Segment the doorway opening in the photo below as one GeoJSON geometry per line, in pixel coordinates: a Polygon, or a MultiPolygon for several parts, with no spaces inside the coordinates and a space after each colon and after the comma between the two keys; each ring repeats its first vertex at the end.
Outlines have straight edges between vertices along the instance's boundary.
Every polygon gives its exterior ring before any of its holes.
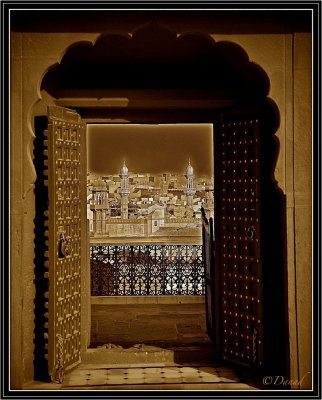
{"type": "MultiPolygon", "coordinates": [[[[215,296],[208,303],[209,315],[214,317],[216,355],[223,361],[227,361],[253,368],[258,368],[287,376],[287,318],[284,205],[283,195],[277,187],[273,174],[278,148],[274,135],[278,125],[278,110],[268,97],[269,83],[267,75],[256,65],[250,62],[246,53],[236,44],[223,42],[215,43],[211,38],[198,35],[177,35],[153,24],[136,32],[131,38],[103,35],[94,46],[82,43],[68,50],[61,63],[48,71],[42,82],[42,89],[51,95],[57,108],[52,117],[51,135],[58,135],[57,144],[62,151],[57,167],[57,175],[64,190],[70,197],[70,178],[80,184],[79,176],[85,177],[84,164],[79,162],[82,154],[80,143],[73,148],[76,159],[70,160],[60,144],[70,149],[81,137],[83,124],[112,123],[204,123],[215,124],[214,142],[215,210],[216,225],[214,257],[209,259],[209,266],[218,278],[214,284],[210,275],[209,293],[215,296]],[[125,74],[128,55],[137,74],[125,74]],[[111,43],[116,46],[124,45],[128,52],[109,52],[111,43]],[[86,53],[89,61],[80,68],[79,57],[86,53]],[[132,45],[138,50],[136,59],[132,59],[132,45]],[[195,73],[192,80],[187,66],[192,66],[195,73]],[[164,64],[171,77],[162,73],[164,64]],[[76,139],[71,145],[70,132],[76,139]],[[126,58],[112,60],[120,54],[126,58]],[[92,68],[88,74],[88,64],[92,68]]],[[[108,198],[102,189],[95,191],[98,209],[94,203],[92,211],[101,213],[94,231],[110,231],[106,217],[123,220],[115,230],[111,223],[113,234],[143,232],[156,233],[161,232],[162,206],[153,209],[151,220],[141,227],[145,214],[138,211],[137,204],[123,200],[128,196],[130,160],[125,159],[126,165],[120,166],[120,198],[116,198],[103,220],[102,211],[108,198]],[[137,217],[138,223],[124,223],[124,215],[137,217]]],[[[65,329],[67,339],[75,340],[74,360],[89,360],[88,344],[81,347],[81,341],[75,338],[81,328],[86,338],[90,300],[82,292],[81,303],[77,303],[83,317],[77,319],[77,329],[70,330],[70,313],[66,313],[73,287],[64,275],[59,277],[63,295],[53,289],[53,293],[63,305],[56,314],[48,313],[50,318],[65,329]]],[[[84,210],[71,209],[63,192],[55,192],[55,187],[52,196],[66,217],[76,219],[77,245],[79,250],[85,230],[86,212],[84,199],[84,210]]],[[[141,258],[143,251],[135,252],[133,243],[122,243],[124,249],[116,257],[141,258]]],[[[50,334],[53,362],[59,361],[59,346],[66,340],[50,334]]],[[[80,262],[73,262],[70,267],[83,282],[88,279],[86,268],[79,267],[85,260],[81,257],[80,262]]],[[[55,257],[57,244],[66,244],[63,232],[53,231],[51,256],[55,257]]],[[[111,248],[100,250],[105,259],[111,248]]],[[[146,199],[145,209],[151,207],[149,194],[146,199]]],[[[109,266],[107,276],[113,275],[115,271],[109,266]]],[[[196,210],[186,207],[187,216],[196,210]]],[[[108,280],[108,290],[116,288],[108,280]]],[[[62,268],[58,268],[57,275],[65,273],[62,268]]],[[[186,197],[188,192],[192,187],[186,186],[186,197]]]]}
{"type": "Polygon", "coordinates": [[[196,345],[211,345],[206,330],[204,264],[202,246],[202,208],[209,219],[214,217],[213,155],[213,126],[209,124],[178,124],[87,124],[87,212],[89,231],[91,283],[91,334],[90,347],[127,348],[134,346],[156,346],[160,348],[171,348],[196,345]]]}

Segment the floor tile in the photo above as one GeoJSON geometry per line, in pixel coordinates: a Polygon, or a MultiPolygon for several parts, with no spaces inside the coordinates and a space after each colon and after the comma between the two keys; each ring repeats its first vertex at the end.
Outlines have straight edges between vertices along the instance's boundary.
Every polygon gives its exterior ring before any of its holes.
{"type": "Polygon", "coordinates": [[[108,372],[107,370],[93,370],[91,374],[90,375],[91,379],[95,377],[95,378],[102,377],[107,377],[105,376],[109,373],[108,372]]]}
{"type": "Polygon", "coordinates": [[[111,376],[106,379],[106,383],[109,384],[113,385],[114,383],[114,385],[119,384],[127,384],[127,379],[123,378],[125,377],[115,376],[111,376]]]}
{"type": "Polygon", "coordinates": [[[198,370],[201,372],[209,373],[213,374],[217,374],[217,369],[214,367],[198,367],[198,370]]]}
{"type": "Polygon", "coordinates": [[[69,379],[64,382],[64,385],[67,386],[76,386],[80,385],[83,386],[87,384],[87,380],[85,379],[80,378],[77,378],[73,379],[69,379]]]}
{"type": "Polygon", "coordinates": [[[127,378],[125,381],[126,384],[144,384],[144,379],[143,377],[139,378],[141,377],[134,378],[136,377],[129,377],[131,378],[127,378]]]}
{"type": "Polygon", "coordinates": [[[180,370],[180,368],[178,367],[164,367],[163,369],[162,367],[162,372],[164,373],[179,372],[180,370]]]}
{"type": "Polygon", "coordinates": [[[163,380],[163,381],[165,384],[174,383],[183,383],[183,379],[179,377],[165,377],[163,380]]]}
{"type": "Polygon", "coordinates": [[[154,384],[160,383],[164,383],[164,380],[160,377],[155,376],[153,377],[147,377],[147,375],[144,379],[144,383],[156,383],[154,384]]]}
{"type": "Polygon", "coordinates": [[[75,370],[69,373],[70,376],[77,376],[81,377],[82,376],[86,376],[86,374],[91,374],[91,371],[87,370],[75,370]]]}
{"type": "Polygon", "coordinates": [[[89,379],[87,382],[87,385],[93,385],[91,386],[100,385],[106,384],[106,378],[104,377],[100,378],[89,379]]]}
{"type": "Polygon", "coordinates": [[[182,367],[181,370],[183,373],[187,373],[191,372],[189,373],[195,373],[197,369],[198,368],[190,367],[182,367]]]}
{"type": "Polygon", "coordinates": [[[237,377],[228,378],[226,377],[220,377],[220,381],[223,382],[238,382],[241,380],[237,377]]]}
{"type": "Polygon", "coordinates": [[[200,376],[201,381],[207,383],[217,383],[221,382],[220,378],[217,376],[214,375],[210,376],[200,376]]]}
{"type": "Polygon", "coordinates": [[[107,371],[107,375],[123,375],[125,374],[125,370],[123,369],[110,369],[108,370],[107,371]]]}
{"type": "Polygon", "coordinates": [[[196,382],[194,383],[201,382],[202,382],[201,378],[198,376],[183,376],[183,382],[188,382],[186,383],[192,382],[196,382]]]}
{"type": "Polygon", "coordinates": [[[163,377],[170,377],[183,376],[179,373],[173,373],[170,372],[166,373],[161,373],[160,376],[163,377]]]}
{"type": "Polygon", "coordinates": [[[155,374],[160,374],[162,370],[162,368],[146,368],[145,371],[144,370],[146,376],[157,375],[155,374]]]}

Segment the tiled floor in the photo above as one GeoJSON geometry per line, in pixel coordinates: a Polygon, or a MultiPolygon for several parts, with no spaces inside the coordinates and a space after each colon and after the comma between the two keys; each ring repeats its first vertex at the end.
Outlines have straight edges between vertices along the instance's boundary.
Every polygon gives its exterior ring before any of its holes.
{"type": "Polygon", "coordinates": [[[63,384],[33,384],[27,389],[50,390],[113,390],[248,390],[257,389],[246,376],[239,375],[239,371],[216,363],[213,345],[207,336],[204,305],[197,303],[167,304],[92,304],[91,348],[84,354],[80,365],[66,374],[63,384]]]}
{"type": "Polygon", "coordinates": [[[256,389],[241,378],[234,369],[224,366],[215,364],[215,358],[213,346],[207,335],[204,304],[200,303],[192,304],[92,304],[91,345],[87,355],[81,365],[67,374],[61,388],[63,390],[225,390],[256,389]]]}
{"type": "Polygon", "coordinates": [[[104,369],[100,368],[94,369],[79,369],[75,370],[68,375],[64,381],[63,388],[74,387],[81,387],[125,385],[167,384],[175,384],[192,383],[196,384],[211,383],[237,383],[241,380],[234,370],[226,367],[202,366],[166,366],[162,367],[121,368],[114,368],[104,369]]]}

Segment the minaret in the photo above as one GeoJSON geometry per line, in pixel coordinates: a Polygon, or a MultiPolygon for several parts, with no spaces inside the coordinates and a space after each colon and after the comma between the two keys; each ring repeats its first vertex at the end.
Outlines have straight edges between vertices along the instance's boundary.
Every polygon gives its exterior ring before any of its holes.
{"type": "Polygon", "coordinates": [[[192,214],[193,210],[193,197],[196,192],[193,181],[194,174],[193,167],[192,168],[190,161],[190,157],[189,159],[189,163],[186,170],[186,174],[185,176],[187,180],[185,188],[185,192],[187,199],[187,215],[192,214]]]}
{"type": "Polygon", "coordinates": [[[128,198],[130,191],[128,176],[128,169],[124,160],[122,168],[120,169],[121,185],[119,192],[121,196],[121,218],[124,219],[128,219],[128,198]]]}

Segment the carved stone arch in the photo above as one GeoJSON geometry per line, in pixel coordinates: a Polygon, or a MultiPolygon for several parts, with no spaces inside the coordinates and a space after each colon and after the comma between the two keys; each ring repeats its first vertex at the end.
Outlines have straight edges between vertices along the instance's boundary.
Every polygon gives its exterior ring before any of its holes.
{"type": "MultiPolygon", "coordinates": [[[[229,107],[225,105],[208,109],[207,120],[213,122],[216,128],[223,122],[230,121],[260,119],[260,130],[263,182],[261,186],[262,218],[263,222],[260,228],[263,244],[262,249],[264,262],[263,287],[266,300],[272,290],[278,290],[272,301],[265,300],[264,310],[266,314],[267,344],[264,351],[268,358],[269,370],[276,366],[282,352],[282,363],[273,373],[287,373],[287,322],[285,310],[286,282],[284,204],[283,195],[279,189],[273,175],[278,152],[278,141],[275,135],[279,122],[279,114],[276,104],[268,97],[270,85],[268,76],[262,68],[250,60],[244,49],[235,43],[223,41],[216,42],[212,37],[193,33],[177,34],[155,23],[150,23],[136,30],[131,36],[111,33],[102,34],[94,43],[86,42],[78,42],[68,48],[59,62],[47,71],[42,80],[41,89],[46,91],[54,100],[67,98],[72,94],[78,98],[90,97],[101,98],[111,91],[120,89],[129,94],[129,105],[133,100],[133,90],[157,90],[162,97],[164,89],[183,92],[182,96],[199,94],[201,100],[222,97],[229,100],[229,107]],[[274,330],[272,325],[277,319],[280,331],[274,330]],[[273,346],[281,353],[274,352],[273,346]],[[282,342],[277,341],[283,336],[282,342]]],[[[217,213],[215,219],[221,215],[217,213]]]]}
{"type": "Polygon", "coordinates": [[[131,36],[111,33],[104,33],[98,37],[95,43],[85,42],[78,42],[68,48],[59,62],[47,71],[42,81],[41,88],[49,93],[54,97],[64,97],[76,90],[78,96],[94,96],[104,96],[108,90],[117,89],[156,89],[160,90],[169,89],[177,90],[184,89],[212,92],[213,96],[223,95],[234,100],[257,99],[267,97],[269,89],[269,80],[265,72],[258,66],[249,60],[246,52],[237,44],[225,41],[216,42],[211,36],[193,33],[184,33],[179,35],[156,23],[152,22],[136,30],[131,36]]]}

